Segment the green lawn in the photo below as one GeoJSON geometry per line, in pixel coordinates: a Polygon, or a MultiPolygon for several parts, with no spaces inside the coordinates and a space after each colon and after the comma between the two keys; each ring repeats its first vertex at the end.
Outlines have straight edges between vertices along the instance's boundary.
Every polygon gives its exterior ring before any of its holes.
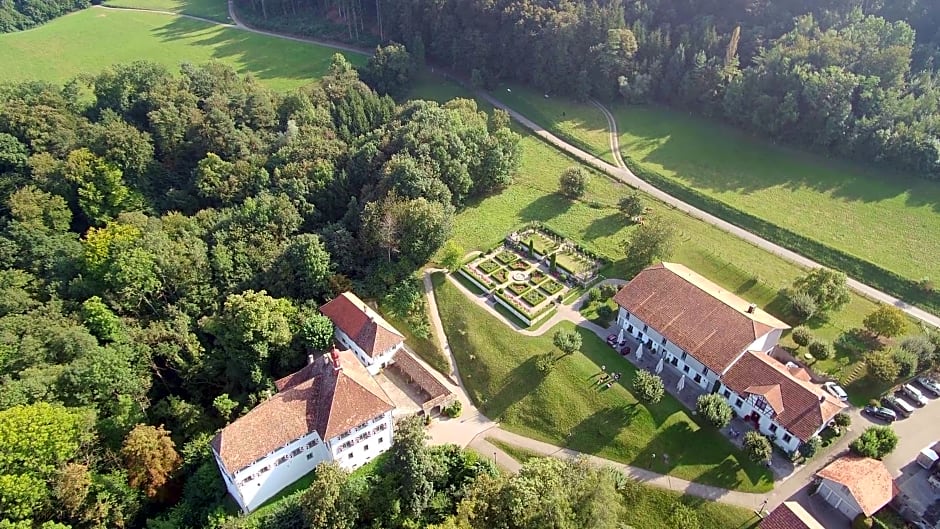
{"type": "MultiPolygon", "coordinates": [[[[662,529],[675,529],[675,525],[669,517],[674,505],[680,502],[694,509],[699,519],[698,529],[745,529],[755,527],[758,519],[753,511],[690,496],[684,496],[671,491],[636,482],[634,490],[625,498],[621,498],[626,508],[626,514],[623,522],[637,528],[662,529]]],[[[487,440],[521,463],[541,456],[524,448],[494,439],[487,440]]]]}
{"type": "Polygon", "coordinates": [[[591,332],[564,323],[536,338],[520,335],[471,302],[439,273],[434,278],[436,296],[443,324],[469,394],[487,416],[500,422],[502,426],[523,435],[686,479],[744,491],[767,491],[773,486],[768,471],[751,463],[715,430],[698,427],[680,403],[668,396],[655,406],[638,403],[626,386],[633,379],[634,367],[591,332]],[[563,357],[552,345],[552,335],[557,328],[574,329],[583,337],[582,353],[563,357]],[[623,373],[622,383],[607,390],[593,386],[602,365],[623,373]],[[557,360],[551,372],[543,373],[535,367],[537,356],[553,351],[557,360]],[[668,466],[662,463],[662,454],[670,454],[668,466]]]}
{"type": "MultiPolygon", "coordinates": [[[[242,73],[250,73],[273,89],[286,90],[307,84],[327,72],[334,50],[320,46],[274,38],[169,15],[90,8],[57,19],[32,30],[0,35],[0,70],[7,81],[34,79],[60,83],[82,73],[96,73],[110,65],[138,60],[153,60],[175,70],[182,62],[200,63],[216,59],[232,66],[242,73]]],[[[355,55],[346,55],[355,64],[363,64],[366,58],[355,55]]]]}
{"type": "Polygon", "coordinates": [[[140,9],[145,9],[174,12],[213,20],[225,23],[232,22],[228,15],[228,5],[226,0],[106,0],[105,5],[109,6],[140,9]]]}
{"type": "Polygon", "coordinates": [[[432,367],[443,374],[449,376],[450,372],[450,368],[449,363],[440,348],[437,341],[434,339],[433,334],[428,338],[422,338],[414,334],[411,328],[406,322],[394,317],[387,311],[380,307],[380,311],[384,319],[396,329],[404,335],[406,345],[412,349],[415,353],[432,367]]]}

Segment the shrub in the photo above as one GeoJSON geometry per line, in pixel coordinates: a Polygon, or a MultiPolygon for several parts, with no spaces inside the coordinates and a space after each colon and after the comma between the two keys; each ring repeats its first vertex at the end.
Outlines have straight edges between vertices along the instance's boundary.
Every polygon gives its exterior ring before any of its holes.
{"type": "Polygon", "coordinates": [[[597,310],[597,314],[598,318],[606,322],[612,318],[614,314],[614,309],[608,305],[604,304],[604,305],[599,306],[597,310]]]}
{"type": "Polygon", "coordinates": [[[897,349],[892,354],[892,358],[899,368],[899,372],[898,376],[904,378],[912,376],[917,372],[918,364],[918,358],[916,354],[902,349],[897,349]]]}
{"type": "Polygon", "coordinates": [[[638,370],[633,381],[633,387],[638,398],[651,403],[658,403],[662,398],[665,392],[663,382],[659,376],[644,370],[638,370]]]}
{"type": "Polygon", "coordinates": [[[696,511],[681,502],[676,502],[673,507],[670,517],[671,527],[677,529],[700,529],[700,523],[696,511]]]}
{"type": "Polygon", "coordinates": [[[801,444],[799,450],[802,455],[808,459],[813,457],[819,450],[822,446],[822,439],[818,436],[813,436],[807,441],[801,444]]]}
{"type": "Polygon", "coordinates": [[[856,439],[850,445],[850,449],[855,453],[861,456],[880,459],[889,454],[896,448],[898,441],[897,435],[890,426],[873,426],[868,428],[856,439]]]}
{"type": "Polygon", "coordinates": [[[819,341],[812,341],[809,345],[808,349],[810,354],[811,354],[816,358],[824,360],[833,357],[833,349],[830,343],[819,341]]]}
{"type": "Polygon", "coordinates": [[[751,460],[758,463],[764,463],[769,462],[772,456],[772,446],[770,440],[765,436],[756,431],[749,431],[744,436],[743,441],[744,451],[751,460]]]}
{"type": "Polygon", "coordinates": [[[877,381],[883,384],[889,384],[898,378],[901,369],[891,353],[887,352],[871,352],[866,357],[866,362],[870,375],[877,381]]]}
{"type": "Polygon", "coordinates": [[[792,313],[804,321],[809,319],[816,313],[817,309],[816,301],[807,293],[800,291],[791,291],[787,293],[788,308],[792,313]]]}
{"type": "Polygon", "coordinates": [[[606,300],[611,298],[619,291],[619,287],[614,284],[606,284],[601,286],[602,298],[606,300]]]}
{"type": "Polygon", "coordinates": [[[811,332],[807,327],[803,326],[798,326],[793,329],[791,336],[793,340],[798,346],[803,347],[807,346],[813,340],[813,336],[811,332]]]}
{"type": "Polygon", "coordinates": [[[569,355],[581,349],[582,341],[581,335],[574,331],[558,330],[553,336],[553,344],[563,352],[569,355]]]}
{"type": "Polygon", "coordinates": [[[597,302],[601,300],[603,293],[602,295],[601,289],[597,287],[594,287],[589,290],[588,295],[591,301],[597,302]]]}
{"type": "Polygon", "coordinates": [[[451,418],[455,418],[460,416],[462,412],[462,402],[459,400],[455,400],[451,405],[447,407],[443,410],[445,415],[451,418]]]}
{"type": "Polygon", "coordinates": [[[644,211],[644,207],[638,193],[634,191],[634,192],[627,196],[620,199],[618,205],[621,213],[629,219],[634,219],[640,216],[644,211]]]}
{"type": "Polygon", "coordinates": [[[936,347],[926,335],[911,335],[902,339],[898,347],[904,350],[916,354],[921,365],[927,366],[933,363],[935,357],[936,347]]]}
{"type": "Polygon", "coordinates": [[[852,523],[852,529],[872,529],[874,525],[873,518],[867,516],[863,513],[859,513],[854,519],[852,523]]]}
{"type": "Polygon", "coordinates": [[[839,413],[834,417],[834,421],[836,425],[843,428],[850,426],[852,421],[851,416],[846,413],[839,413]]]}
{"type": "Polygon", "coordinates": [[[583,168],[575,166],[567,168],[561,175],[559,181],[559,189],[562,194],[570,198],[579,198],[585,193],[588,179],[588,174],[583,168]]]}
{"type": "Polygon", "coordinates": [[[697,400],[696,406],[697,412],[711,424],[717,428],[724,428],[730,421],[733,413],[731,407],[721,395],[717,394],[706,394],[700,396],[697,400]]]}
{"type": "Polygon", "coordinates": [[[550,371],[554,366],[554,355],[550,352],[539,355],[536,359],[535,364],[536,368],[542,373],[546,373],[550,371]]]}

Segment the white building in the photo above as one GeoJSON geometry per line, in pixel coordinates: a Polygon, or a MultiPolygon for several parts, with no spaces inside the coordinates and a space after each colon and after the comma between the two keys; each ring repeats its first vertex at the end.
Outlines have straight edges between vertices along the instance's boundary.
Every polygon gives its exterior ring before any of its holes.
{"type": "Polygon", "coordinates": [[[404,336],[354,294],[350,292],[345,292],[322,306],[319,310],[333,322],[337,341],[354,352],[356,356],[373,376],[394,361],[396,353],[404,346],[404,336]]]}
{"type": "Polygon", "coordinates": [[[818,387],[796,377],[784,366],[769,356],[788,325],[685,267],[675,263],[659,263],[642,271],[614,296],[619,308],[617,321],[623,332],[637,338],[648,352],[663,355],[664,360],[705,391],[721,393],[738,413],[785,450],[791,451],[821,430],[844,406],[818,387]],[[730,380],[729,375],[742,360],[748,367],[735,370],[730,380]]]}
{"type": "Polygon", "coordinates": [[[298,372],[276,381],[277,393],[223,429],[211,442],[212,450],[228,490],[244,512],[250,512],[281,490],[309,472],[322,462],[332,461],[349,470],[359,467],[389,449],[393,441],[392,401],[351,352],[335,350],[316,358],[298,372]]]}
{"type": "Polygon", "coordinates": [[[853,521],[860,513],[869,518],[893,499],[898,490],[890,473],[884,463],[874,459],[855,456],[843,456],[816,473],[820,481],[816,494],[853,521]]]}

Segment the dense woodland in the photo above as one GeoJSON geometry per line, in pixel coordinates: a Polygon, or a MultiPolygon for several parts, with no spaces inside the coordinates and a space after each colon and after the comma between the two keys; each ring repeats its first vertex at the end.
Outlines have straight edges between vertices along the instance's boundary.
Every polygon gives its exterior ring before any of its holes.
{"type": "Polygon", "coordinates": [[[561,0],[377,0],[239,0],[245,9],[271,18],[275,26],[286,17],[296,21],[292,27],[302,29],[303,12],[313,20],[325,12],[346,25],[349,38],[375,35],[404,44],[416,55],[461,73],[478,85],[489,86],[500,80],[521,81],[551,94],[639,103],[656,102],[715,117],[769,138],[857,160],[881,163],[924,178],[940,179],[940,82],[934,66],[940,56],[940,3],[933,0],[600,0],[588,2],[561,0]]]}
{"type": "Polygon", "coordinates": [[[88,0],[0,0],[0,33],[16,31],[30,28],[43,23],[70,12],[87,7],[92,3],[88,0]]]}
{"type": "MultiPolygon", "coordinates": [[[[184,498],[173,522],[178,526],[204,527],[204,509],[214,505],[222,485],[206,444],[215,430],[246,411],[273,391],[272,380],[296,369],[331,342],[332,324],[316,312],[319,303],[350,287],[420,329],[423,297],[413,273],[447,240],[454,213],[467,201],[508,185],[519,161],[518,136],[509,130],[507,115],[479,113],[473,101],[397,103],[372,91],[343,57],[337,54],[327,77],[305,89],[279,95],[219,64],[185,66],[176,74],[149,62],[124,65],[62,86],[34,83],[0,86],[0,441],[0,521],[0,527],[29,527],[50,521],[77,527],[138,527],[184,498]]],[[[407,81],[408,57],[395,48],[371,62],[365,74],[389,90],[407,81]]]]}

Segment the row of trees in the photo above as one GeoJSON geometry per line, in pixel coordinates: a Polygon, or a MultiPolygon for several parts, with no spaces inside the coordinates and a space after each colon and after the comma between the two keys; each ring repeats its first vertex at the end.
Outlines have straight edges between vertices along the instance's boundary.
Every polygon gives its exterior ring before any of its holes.
{"type": "MultiPolygon", "coordinates": [[[[58,87],[35,82],[0,86],[0,382],[0,412],[20,417],[49,415],[50,430],[73,433],[39,467],[24,461],[36,448],[22,436],[3,437],[2,453],[23,453],[22,460],[0,462],[0,520],[29,525],[52,521],[78,527],[138,527],[181,497],[188,499],[175,527],[203,527],[220,481],[206,443],[214,431],[270,395],[273,380],[302,366],[307,354],[321,351],[330,343],[333,325],[316,310],[328,298],[349,288],[379,300],[404,320],[416,321],[423,298],[413,275],[448,238],[455,211],[467,201],[509,184],[518,162],[518,141],[503,112],[488,116],[466,99],[440,104],[415,100],[401,106],[371,90],[339,54],[322,82],[287,94],[274,93],[220,64],[184,65],[178,76],[151,62],[127,64],[58,87]],[[63,502],[59,480],[83,483],[69,509],[52,508],[63,502]]],[[[370,64],[368,75],[377,78],[398,70],[396,60],[370,64]]]]}
{"type": "Polygon", "coordinates": [[[36,26],[73,11],[88,7],[92,3],[88,0],[18,0],[0,3],[0,33],[10,32],[27,29],[36,26]]]}

